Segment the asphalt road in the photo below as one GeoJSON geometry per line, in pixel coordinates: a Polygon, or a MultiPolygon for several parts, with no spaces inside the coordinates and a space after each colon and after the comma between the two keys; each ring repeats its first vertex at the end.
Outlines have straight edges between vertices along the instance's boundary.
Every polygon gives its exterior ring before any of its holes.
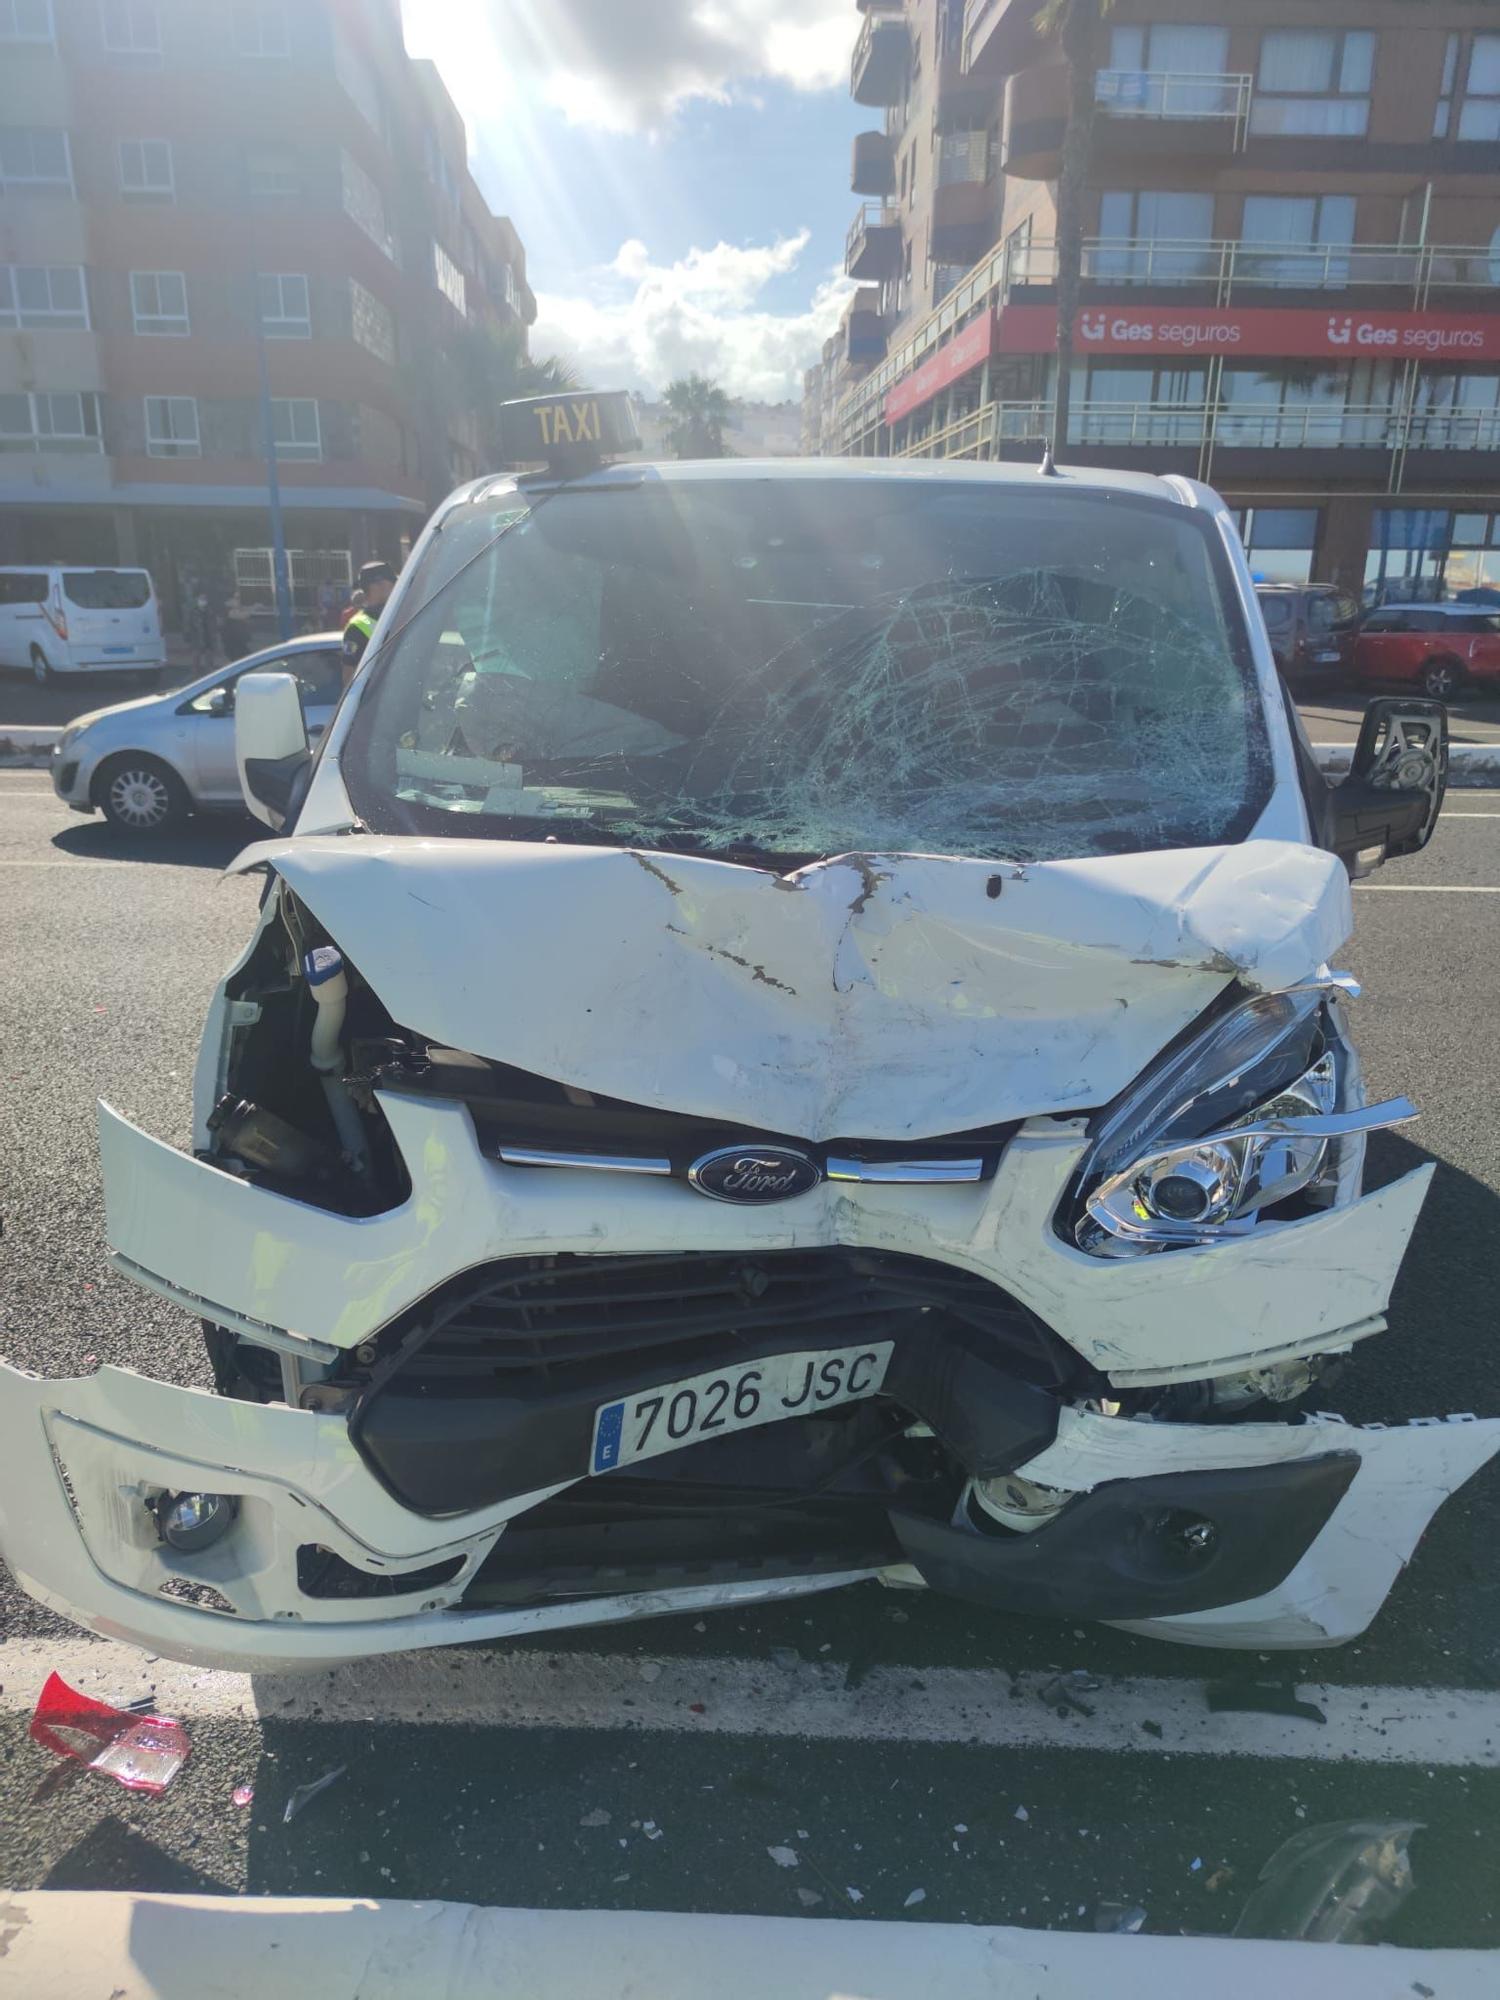
{"type": "MultiPolygon", "coordinates": [[[[1303,1755],[1310,1719],[1286,1719],[1264,1751],[1211,1757],[1174,1753],[1139,1735],[1112,1748],[998,1747],[951,1731],[940,1740],[794,1741],[769,1731],[696,1733],[691,1711],[665,1727],[576,1726],[534,1716],[491,1726],[436,1720],[449,1663],[437,1660],[425,1695],[372,1722],[297,1712],[266,1682],[240,1712],[195,1721],[193,1761],[161,1800],[137,1798],[92,1777],[58,1784],[11,1698],[0,1718],[0,1880],[15,1886],[116,1886],[468,1898],[496,1902],[1089,1925],[1102,1900],[1144,1905],[1152,1929],[1227,1930],[1264,1859],[1284,1839],[1323,1819],[1406,1817],[1425,1823],[1414,1850],[1419,1886],[1391,1935],[1411,1944],[1500,1944],[1500,1890],[1494,1866],[1500,1780],[1494,1761],[1388,1765],[1303,1755]],[[280,1812],[292,1788],[343,1764],[345,1775],[290,1826],[280,1812]],[[240,1783],[256,1787],[250,1808],[231,1801],[240,1783]]],[[[213,825],[162,848],[129,842],[57,805],[43,773],[0,775],[0,1352],[35,1370],[67,1374],[108,1360],[191,1382],[206,1382],[196,1323],[106,1270],[92,1106],[100,1095],[169,1142],[187,1140],[191,1069],[207,997],[250,930],[258,887],[217,874],[254,828],[213,825]]],[[[1330,1404],[1360,1419],[1500,1408],[1500,1161],[1494,997],[1500,986],[1500,897],[1500,828],[1500,794],[1462,792],[1429,850],[1356,891],[1358,933],[1344,960],[1367,984],[1357,1023],[1374,1090],[1412,1094],[1425,1113],[1412,1136],[1375,1141],[1374,1179],[1435,1158],[1438,1174],[1383,1337],[1368,1344],[1330,1404]]],[[[663,1659],[702,1669],[707,1696],[718,1661],[749,1663],[775,1700],[778,1672],[902,1675],[919,1699],[937,1701],[952,1669],[1003,1667],[1016,1703],[1032,1704],[1057,1670],[1087,1669],[1103,1685],[1086,1700],[1107,1718],[1123,1675],[1173,1682],[1326,1681],[1358,1689],[1500,1689],[1500,1470],[1492,1468],[1447,1507],[1368,1639],[1336,1654],[1262,1661],[1172,1648],[1114,1633],[997,1616],[868,1587],[749,1614],[665,1621],[526,1646],[564,1692],[589,1670],[649,1693],[663,1659]]],[[[0,1668],[15,1645],[71,1645],[73,1630],[10,1588],[0,1598],[0,1668]]]]}

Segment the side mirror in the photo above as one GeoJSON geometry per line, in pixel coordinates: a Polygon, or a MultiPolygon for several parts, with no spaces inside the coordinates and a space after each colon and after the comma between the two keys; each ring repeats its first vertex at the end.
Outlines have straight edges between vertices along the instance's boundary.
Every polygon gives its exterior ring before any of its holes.
{"type": "Polygon", "coordinates": [[[1388,859],[1416,853],[1428,844],[1436,827],[1446,793],[1449,769],[1448,711],[1440,701],[1381,696],[1368,704],[1347,777],[1334,793],[1335,847],[1355,879],[1373,872],[1388,859]]]}
{"type": "Polygon", "coordinates": [[[292,814],[296,786],[311,761],[298,684],[288,673],[246,675],[238,685],[235,707],[235,752],[240,785],[249,811],[274,830],[282,830],[292,814]]]}

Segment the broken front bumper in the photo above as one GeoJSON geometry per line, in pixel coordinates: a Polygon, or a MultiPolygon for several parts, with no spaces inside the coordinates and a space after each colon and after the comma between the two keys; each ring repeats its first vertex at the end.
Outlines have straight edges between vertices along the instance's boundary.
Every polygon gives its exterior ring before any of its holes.
{"type": "MultiPolygon", "coordinates": [[[[371,1654],[739,1604],[827,1588],[882,1573],[862,1570],[775,1581],[695,1586],[517,1610],[463,1609],[463,1592],[521,1502],[438,1523],[403,1509],[363,1466],[341,1417],[237,1402],[106,1368],[88,1379],[52,1381],[0,1366],[0,1548],[25,1589],[88,1630],[199,1664],[254,1671],[323,1667],[371,1654]],[[176,1554],[159,1540],[148,1500],[166,1490],[234,1495],[239,1513],[225,1539],[194,1557],[176,1554]],[[386,1594],[376,1598],[315,1598],[304,1589],[301,1550],[327,1550],[386,1594]]],[[[1261,1498],[1298,1500],[1310,1481],[1320,1495],[1313,1539],[1293,1535],[1281,1564],[1261,1553],[1243,1570],[1257,1594],[1206,1609],[1199,1570],[1174,1597],[1170,1579],[1152,1582],[1152,1617],[1128,1620],[1134,1630],[1191,1643],[1263,1648],[1329,1645],[1354,1636],[1370,1623],[1437,1506],[1500,1448],[1500,1421],[1455,1420],[1382,1431],[1320,1421],[1303,1425],[1179,1426],[1066,1413],[1056,1442],[1026,1466],[1027,1477],[1087,1496],[1118,1519],[1118,1488],[1159,1510],[1159,1491],[1172,1475],[1264,1468],[1252,1485],[1261,1498]],[[1313,1469],[1339,1464],[1336,1479],[1313,1469]]],[[[1070,1551],[1054,1540],[1048,1605],[1024,1588],[966,1589],[916,1545],[908,1551],[935,1584],[1012,1609],[1048,1609],[1115,1619],[1143,1600],[1121,1595],[1096,1542],[1074,1535],[1070,1551]]],[[[987,1552],[1042,1538],[1017,1536],[1004,1543],[952,1530],[942,1553],[982,1568],[987,1552]]],[[[1118,1544],[1127,1570],[1133,1559],[1128,1536],[1118,1544]]]]}

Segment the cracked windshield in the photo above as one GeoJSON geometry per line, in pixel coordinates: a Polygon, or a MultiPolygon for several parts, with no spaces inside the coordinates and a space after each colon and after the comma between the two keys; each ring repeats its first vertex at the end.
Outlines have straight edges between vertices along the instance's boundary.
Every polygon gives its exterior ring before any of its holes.
{"type": "Polygon", "coordinates": [[[373,829],[616,843],[789,863],[857,849],[1042,859],[1219,843],[1247,832],[1269,788],[1268,757],[1248,663],[1224,608],[1210,534],[1170,504],[901,480],[870,486],[820,480],[652,482],[651,478],[527,498],[510,486],[450,516],[407,600],[422,606],[392,638],[356,724],[350,772],[357,809],[373,829]]]}

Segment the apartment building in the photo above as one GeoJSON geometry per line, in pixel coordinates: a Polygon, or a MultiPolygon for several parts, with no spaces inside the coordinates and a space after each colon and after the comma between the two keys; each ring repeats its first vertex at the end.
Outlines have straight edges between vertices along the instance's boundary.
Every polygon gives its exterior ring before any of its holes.
{"type": "MultiPolygon", "coordinates": [[[[1081,313],[1076,323],[1067,456],[1076,462],[1181,474],[1213,482],[1237,510],[1255,570],[1269,578],[1326,578],[1374,596],[1500,585],[1500,10],[1488,0],[1318,0],[1115,0],[1096,33],[1081,313]]],[[[1056,379],[1056,207],[1070,80],[1059,46],[1037,28],[1038,0],[864,0],[851,90],[884,119],[854,143],[853,189],[866,198],[849,233],[847,269],[859,284],[822,375],[821,448],[844,453],[1028,459],[1050,430],[1056,379]]]]}
{"type": "Polygon", "coordinates": [[[439,496],[480,468],[480,441],[463,344],[507,325],[521,344],[535,313],[522,244],[510,220],[492,213],[468,171],[465,128],[433,67],[405,55],[398,0],[0,0],[0,564],[50,559],[146,564],[172,617],[188,576],[266,603],[272,594],[261,370],[264,361],[295,596],[305,612],[323,578],[345,584],[363,559],[400,556],[439,496]]]}

